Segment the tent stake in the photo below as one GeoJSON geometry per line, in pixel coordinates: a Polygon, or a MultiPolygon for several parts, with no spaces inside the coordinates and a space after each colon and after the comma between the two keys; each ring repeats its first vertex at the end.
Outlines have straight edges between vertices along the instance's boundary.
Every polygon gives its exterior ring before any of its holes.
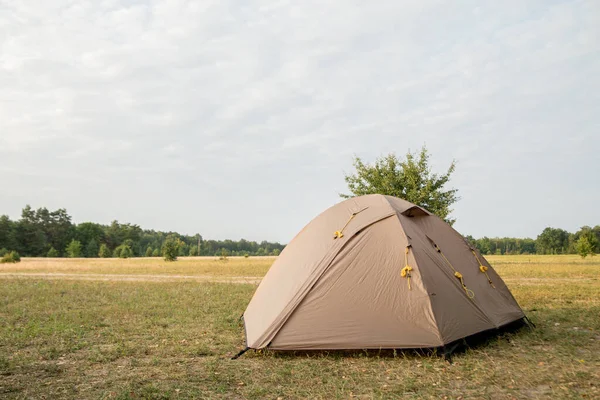
{"type": "Polygon", "coordinates": [[[447,346],[446,345],[442,346],[443,353],[445,361],[447,361],[451,364],[453,363],[452,358],[452,353],[457,349],[461,342],[457,341],[451,345],[447,346]]]}
{"type": "Polygon", "coordinates": [[[442,346],[442,353],[445,361],[446,361],[451,364],[452,364],[452,360],[451,351],[448,351],[450,350],[445,347],[447,346],[442,346]]]}
{"type": "Polygon", "coordinates": [[[526,317],[525,315],[524,319],[529,328],[532,330],[537,327],[535,325],[527,316],[526,317]]]}
{"type": "Polygon", "coordinates": [[[251,348],[247,347],[245,348],[238,353],[233,357],[230,359],[234,360],[238,359],[241,356],[251,348]]]}

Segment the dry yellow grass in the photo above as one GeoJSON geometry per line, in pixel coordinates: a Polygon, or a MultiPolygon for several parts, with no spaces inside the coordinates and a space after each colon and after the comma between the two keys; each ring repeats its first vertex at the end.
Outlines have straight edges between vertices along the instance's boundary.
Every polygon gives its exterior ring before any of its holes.
{"type": "Polygon", "coordinates": [[[66,258],[23,258],[21,262],[16,264],[5,264],[0,267],[0,273],[50,273],[73,274],[112,274],[135,275],[159,275],[170,276],[174,275],[193,276],[238,277],[250,276],[255,277],[263,277],[276,257],[230,257],[226,260],[221,260],[217,257],[181,257],[175,262],[167,262],[160,258],[132,258],[128,259],[108,258],[95,258],[91,259],[81,258],[70,259],[66,258]]]}
{"type": "Polygon", "coordinates": [[[588,257],[584,259],[577,255],[520,255],[514,256],[510,255],[508,256],[486,256],[486,258],[497,271],[501,274],[503,278],[551,278],[553,279],[566,278],[576,279],[581,278],[598,278],[600,274],[600,256],[588,257]]]}
{"type": "MultiPolygon", "coordinates": [[[[176,282],[151,281],[73,281],[40,277],[0,279],[0,398],[116,398],[120,399],[217,398],[354,398],[469,399],[600,399],[600,257],[583,260],[573,256],[488,257],[538,328],[499,337],[455,357],[455,363],[449,364],[439,357],[405,353],[302,354],[251,352],[235,362],[228,358],[243,345],[243,332],[238,320],[255,290],[255,285],[200,282],[188,277],[176,282]]],[[[157,259],[109,260],[25,260],[20,264],[0,267],[0,273],[30,273],[109,274],[119,276],[165,275],[208,276],[218,280],[240,276],[262,276],[274,260],[249,258],[224,262],[202,259],[185,259],[169,264],[157,259]]]]}

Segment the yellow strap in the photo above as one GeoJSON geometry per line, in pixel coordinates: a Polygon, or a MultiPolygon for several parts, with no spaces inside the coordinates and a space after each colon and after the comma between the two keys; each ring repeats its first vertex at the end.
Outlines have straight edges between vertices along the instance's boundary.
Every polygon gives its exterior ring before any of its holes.
{"type": "Polygon", "coordinates": [[[446,262],[454,272],[454,276],[458,279],[459,279],[462,287],[469,299],[474,299],[475,295],[473,291],[467,288],[464,282],[462,274],[455,269],[447,258],[442,252],[440,248],[435,243],[434,246],[437,252],[443,257],[446,262]]]}
{"type": "Polygon", "coordinates": [[[410,281],[411,277],[411,271],[413,271],[413,269],[408,263],[408,256],[410,245],[406,247],[405,252],[405,265],[403,269],[401,271],[401,277],[407,278],[408,286],[409,290],[411,290],[411,285],[410,281]]]}
{"type": "Polygon", "coordinates": [[[363,211],[369,207],[366,207],[362,209],[353,213],[352,214],[346,223],[343,227],[343,228],[339,230],[334,232],[334,239],[342,238],[344,235],[343,236],[343,231],[348,225],[353,218],[358,214],[363,211]]]}
{"type": "Polygon", "coordinates": [[[334,239],[341,238],[343,237],[343,230],[347,227],[350,222],[355,216],[356,214],[353,213],[350,217],[346,223],[343,227],[343,228],[338,231],[337,230],[334,234],[334,239]]]}
{"type": "Polygon", "coordinates": [[[474,250],[472,250],[472,252],[476,259],[479,265],[479,270],[486,275],[488,281],[490,285],[494,288],[496,288],[495,287],[487,272],[488,271],[488,267],[484,265],[483,265],[481,261],[474,250]]]}

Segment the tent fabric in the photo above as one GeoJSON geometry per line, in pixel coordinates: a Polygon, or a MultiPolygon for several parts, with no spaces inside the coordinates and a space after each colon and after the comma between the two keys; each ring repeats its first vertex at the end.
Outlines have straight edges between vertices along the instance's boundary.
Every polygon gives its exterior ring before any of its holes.
{"type": "Polygon", "coordinates": [[[524,313],[502,280],[484,258],[465,241],[463,237],[441,219],[422,208],[398,198],[381,195],[368,195],[348,199],[324,211],[299,232],[276,260],[258,287],[244,314],[247,347],[256,349],[269,348],[281,350],[401,348],[438,347],[485,330],[497,328],[524,317],[524,313]],[[461,273],[464,284],[475,295],[471,299],[453,270],[461,273]],[[411,266],[410,279],[400,276],[406,263],[411,266]],[[487,275],[480,270],[479,263],[472,250],[487,269],[487,275]]]}

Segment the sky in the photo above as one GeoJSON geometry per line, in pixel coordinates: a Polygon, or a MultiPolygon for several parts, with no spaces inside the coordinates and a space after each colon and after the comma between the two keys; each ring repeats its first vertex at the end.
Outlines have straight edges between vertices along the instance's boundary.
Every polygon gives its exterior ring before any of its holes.
{"type": "Polygon", "coordinates": [[[459,190],[460,201],[454,206],[455,228],[464,235],[535,237],[548,225],[575,232],[580,226],[600,224],[600,3],[596,1],[421,1],[161,0],[0,0],[0,212],[18,220],[22,207],[66,208],[75,222],[129,222],[151,229],[203,234],[203,238],[288,241],[317,214],[340,201],[339,193],[347,192],[343,174],[351,172],[354,155],[368,162],[388,153],[404,154],[428,146],[434,172],[444,172],[454,159],[458,164],[449,186],[459,190]]]}

